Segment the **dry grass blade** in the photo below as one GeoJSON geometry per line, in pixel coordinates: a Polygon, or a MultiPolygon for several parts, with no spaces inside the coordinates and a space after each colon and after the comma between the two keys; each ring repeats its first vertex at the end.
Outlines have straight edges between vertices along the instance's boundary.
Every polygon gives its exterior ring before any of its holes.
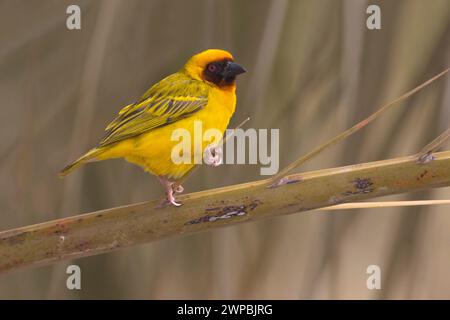
{"type": "Polygon", "coordinates": [[[347,130],[336,136],[327,142],[321,145],[315,149],[291,163],[278,173],[272,177],[270,186],[275,187],[284,183],[285,182],[284,177],[298,167],[319,154],[329,147],[343,140],[364,127],[371,122],[376,119],[396,104],[406,99],[446,74],[449,70],[449,67],[447,69],[430,79],[399,97],[392,101],[384,105],[377,111],[368,117],[347,130]]]}
{"type": "Polygon", "coordinates": [[[369,202],[358,202],[341,204],[329,207],[317,209],[317,211],[344,210],[353,209],[366,209],[377,208],[400,207],[419,206],[442,205],[450,205],[450,200],[443,199],[445,200],[425,200],[403,201],[391,201],[369,202]]]}

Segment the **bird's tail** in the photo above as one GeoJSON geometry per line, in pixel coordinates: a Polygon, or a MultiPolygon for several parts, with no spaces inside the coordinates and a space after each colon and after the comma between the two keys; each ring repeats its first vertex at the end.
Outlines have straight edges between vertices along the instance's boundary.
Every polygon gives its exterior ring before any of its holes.
{"type": "Polygon", "coordinates": [[[92,149],[84,155],[72,163],[68,165],[63,169],[59,172],[59,177],[63,178],[64,177],[70,173],[83,165],[88,162],[96,161],[95,157],[102,153],[103,150],[102,150],[98,148],[93,148],[95,149],[92,149]]]}

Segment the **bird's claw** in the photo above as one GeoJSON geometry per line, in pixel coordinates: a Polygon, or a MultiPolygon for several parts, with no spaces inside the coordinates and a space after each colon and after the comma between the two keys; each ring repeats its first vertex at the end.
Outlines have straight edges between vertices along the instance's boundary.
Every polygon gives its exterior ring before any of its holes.
{"type": "Polygon", "coordinates": [[[218,146],[209,145],[209,146],[205,148],[204,153],[204,159],[206,164],[211,166],[216,167],[222,164],[223,163],[223,159],[222,154],[223,156],[223,151],[222,147],[218,146]]]}
{"type": "Polygon", "coordinates": [[[160,204],[160,208],[170,204],[177,207],[181,206],[181,203],[179,203],[175,201],[175,197],[174,195],[178,193],[182,193],[185,189],[180,185],[175,182],[169,181],[167,178],[160,176],[158,178],[165,189],[166,197],[160,204]]]}
{"type": "Polygon", "coordinates": [[[184,188],[180,185],[176,185],[172,184],[170,187],[170,191],[167,192],[167,202],[177,207],[181,206],[182,204],[175,201],[175,199],[174,194],[178,193],[182,193],[184,190],[184,188]]]}
{"type": "Polygon", "coordinates": [[[180,185],[177,185],[173,187],[173,191],[176,193],[182,193],[184,191],[184,187],[180,185]]]}
{"type": "Polygon", "coordinates": [[[182,204],[175,201],[175,198],[172,196],[171,198],[167,199],[168,203],[169,203],[177,207],[181,206],[182,204]]]}
{"type": "Polygon", "coordinates": [[[168,205],[172,205],[176,207],[178,207],[182,205],[181,203],[176,202],[174,195],[175,191],[173,190],[166,192],[166,197],[163,199],[162,200],[159,206],[162,207],[164,207],[168,205]]]}
{"type": "Polygon", "coordinates": [[[158,207],[162,208],[167,206],[172,205],[176,207],[178,207],[182,205],[182,204],[175,201],[174,199],[171,201],[166,198],[162,199],[158,207]]]}

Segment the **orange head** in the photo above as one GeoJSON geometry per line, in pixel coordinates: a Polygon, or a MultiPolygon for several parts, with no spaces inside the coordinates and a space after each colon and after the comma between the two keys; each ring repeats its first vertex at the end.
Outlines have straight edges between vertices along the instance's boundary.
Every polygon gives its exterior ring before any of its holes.
{"type": "Polygon", "coordinates": [[[234,86],[236,77],[238,75],[245,72],[245,69],[241,66],[233,61],[233,56],[227,51],[216,49],[208,49],[191,57],[184,67],[185,72],[192,77],[198,80],[204,81],[220,87],[225,87],[234,86]]]}

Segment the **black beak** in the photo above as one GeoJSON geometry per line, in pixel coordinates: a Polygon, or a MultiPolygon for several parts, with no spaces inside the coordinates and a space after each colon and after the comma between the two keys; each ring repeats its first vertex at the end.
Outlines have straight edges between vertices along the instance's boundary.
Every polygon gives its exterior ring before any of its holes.
{"type": "Polygon", "coordinates": [[[234,78],[238,75],[246,72],[246,71],[243,67],[238,64],[234,62],[229,61],[226,66],[224,72],[224,78],[234,78]]]}

